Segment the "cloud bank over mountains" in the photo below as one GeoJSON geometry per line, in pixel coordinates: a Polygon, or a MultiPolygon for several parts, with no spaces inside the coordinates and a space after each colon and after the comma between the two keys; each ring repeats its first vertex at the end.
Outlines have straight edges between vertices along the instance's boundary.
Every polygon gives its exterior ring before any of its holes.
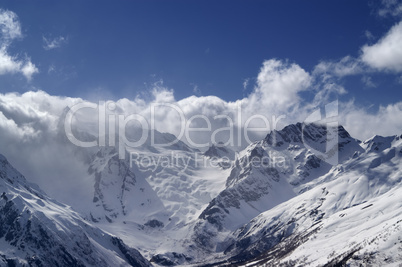
{"type": "MultiPolygon", "coordinates": [[[[302,121],[318,107],[322,107],[342,95],[347,94],[347,88],[342,87],[342,77],[361,74],[363,83],[370,87],[376,86],[369,75],[378,72],[392,73],[400,76],[402,69],[402,21],[389,28],[391,29],[374,43],[364,45],[360,48],[358,57],[346,56],[338,60],[320,62],[309,72],[295,62],[279,59],[270,59],[263,62],[254,84],[248,79],[247,85],[254,88],[250,94],[240,100],[229,102],[214,96],[192,96],[182,99],[175,99],[174,91],[160,82],[153,84],[152,96],[148,100],[138,97],[132,100],[122,99],[115,102],[116,109],[106,111],[111,114],[122,114],[126,116],[133,114],[139,114],[144,117],[150,127],[154,126],[159,131],[172,133],[186,140],[186,136],[181,131],[188,126],[192,128],[210,128],[210,131],[192,131],[192,135],[205,142],[211,141],[211,132],[226,126],[239,129],[243,127],[256,128],[249,133],[255,138],[261,138],[268,131],[298,121],[302,121]],[[183,115],[187,119],[198,115],[185,126],[182,119],[183,115]],[[169,103],[171,106],[155,105],[157,103],[169,103]],[[154,120],[151,126],[151,115],[154,120]]],[[[60,117],[66,107],[85,102],[85,99],[49,95],[43,91],[22,93],[8,93],[0,95],[0,127],[4,128],[4,135],[17,140],[38,140],[44,136],[51,136],[56,133],[60,117]]],[[[400,129],[401,123],[395,119],[401,114],[401,102],[392,103],[375,110],[369,107],[358,107],[353,99],[348,102],[339,102],[339,122],[349,129],[352,135],[362,139],[368,138],[375,132],[386,135],[393,134],[400,129]]],[[[8,54],[8,47],[15,41],[23,38],[19,18],[14,12],[0,9],[0,75],[11,73],[22,73],[29,81],[39,70],[27,55],[23,58],[8,54]]],[[[377,12],[380,17],[391,16],[398,18],[401,5],[399,1],[383,0],[377,12]]],[[[98,133],[96,117],[98,113],[86,110],[80,114],[81,127],[92,134],[98,133]]],[[[45,45],[48,49],[58,47],[67,39],[62,36],[55,38],[44,38],[45,45]]],[[[243,143],[236,146],[244,147],[243,143]]]]}
{"type": "MultiPolygon", "coordinates": [[[[214,96],[192,96],[176,101],[173,89],[165,88],[162,82],[155,84],[149,101],[139,97],[133,100],[125,99],[106,102],[107,106],[106,111],[108,116],[113,115],[122,115],[126,117],[136,113],[145,119],[147,128],[153,127],[159,131],[172,133],[186,141],[186,135],[181,134],[183,128],[189,127],[196,130],[190,132],[190,139],[198,140],[198,144],[211,143],[211,133],[218,129],[241,128],[245,127],[249,129],[249,135],[256,140],[263,138],[267,132],[273,129],[279,129],[290,123],[305,120],[310,113],[330,102],[337,99],[337,95],[347,93],[346,89],[335,83],[333,78],[326,79],[308,72],[298,65],[281,60],[272,59],[263,62],[253,92],[246,97],[233,102],[229,102],[214,96]],[[205,129],[199,131],[195,128],[205,129]]],[[[17,147],[31,142],[39,144],[64,133],[64,127],[60,127],[61,121],[60,117],[63,113],[66,107],[72,107],[79,103],[100,104],[90,102],[83,99],[58,96],[52,96],[43,91],[21,93],[12,93],[0,94],[0,127],[3,134],[2,143],[6,145],[13,141],[17,147]]],[[[398,102],[381,107],[375,111],[362,107],[357,107],[352,99],[348,102],[339,102],[339,123],[343,125],[357,138],[365,139],[376,133],[384,135],[397,134],[402,127],[402,123],[399,118],[402,114],[402,102],[398,102]]],[[[98,125],[98,109],[92,109],[86,108],[79,111],[74,118],[74,122],[79,130],[95,135],[99,132],[98,125]]],[[[228,136],[229,130],[222,130],[221,136],[228,136]]],[[[228,141],[222,139],[217,135],[213,141],[228,141]]],[[[242,148],[248,144],[234,144],[242,148]]]]}
{"type": "MultiPolygon", "coordinates": [[[[402,69],[402,21],[392,27],[386,34],[374,43],[361,46],[359,57],[346,56],[338,60],[319,62],[311,72],[294,62],[280,59],[264,60],[253,85],[251,80],[247,80],[247,87],[253,87],[252,92],[244,98],[233,101],[227,101],[215,96],[192,96],[181,99],[175,99],[174,90],[159,82],[154,84],[149,100],[139,96],[131,100],[123,98],[113,102],[105,99],[105,119],[121,115],[126,118],[134,113],[145,120],[147,127],[174,134],[189,144],[193,141],[206,146],[219,141],[228,142],[227,137],[231,135],[236,142],[231,145],[238,149],[244,148],[249,142],[262,139],[270,130],[280,129],[290,123],[302,122],[314,111],[337,99],[341,95],[347,94],[347,88],[342,87],[342,78],[351,75],[362,75],[366,83],[370,84],[370,75],[377,72],[393,73],[400,76],[402,69]],[[183,129],[193,128],[193,130],[183,134],[183,129]],[[248,128],[247,139],[244,135],[244,128],[248,128]]],[[[13,93],[0,93],[0,129],[2,136],[0,143],[3,152],[18,169],[38,183],[47,191],[46,182],[58,177],[57,181],[49,186],[62,188],[71,179],[77,179],[79,172],[85,171],[74,156],[74,150],[65,138],[64,125],[64,116],[67,107],[71,108],[78,104],[98,105],[98,109],[85,108],[79,111],[73,119],[74,128],[95,136],[99,133],[99,103],[93,103],[84,99],[50,95],[44,91],[31,91],[23,94],[13,93]]],[[[402,127],[402,101],[389,104],[374,110],[370,107],[358,106],[353,99],[346,102],[338,101],[338,121],[355,137],[364,140],[375,134],[386,135],[400,134],[402,127]]],[[[28,56],[23,57],[11,55],[8,50],[13,41],[23,38],[21,26],[17,15],[10,11],[0,9],[0,75],[20,73],[29,81],[39,70],[28,56]]],[[[59,38],[45,43],[49,49],[58,47],[65,41],[59,38]]],[[[132,126],[139,125],[134,120],[132,126]]]]}

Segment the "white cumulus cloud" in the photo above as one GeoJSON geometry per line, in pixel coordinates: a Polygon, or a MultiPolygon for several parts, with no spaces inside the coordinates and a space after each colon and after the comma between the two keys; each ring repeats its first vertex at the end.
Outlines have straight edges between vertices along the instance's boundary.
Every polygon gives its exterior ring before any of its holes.
{"type": "MultiPolygon", "coordinates": [[[[184,127],[207,127],[206,121],[210,122],[210,131],[196,131],[187,136],[182,135],[181,139],[186,142],[195,141],[200,144],[213,142],[212,131],[226,127],[234,129],[234,140],[241,140],[241,144],[234,143],[235,150],[243,148],[249,143],[243,132],[239,134],[238,129],[242,130],[253,115],[260,115],[268,119],[271,128],[260,130],[250,129],[249,135],[250,141],[260,140],[274,127],[273,114],[275,119],[279,119],[277,130],[290,123],[301,122],[315,109],[328,103],[331,94],[338,95],[344,93],[344,87],[327,80],[314,80],[310,74],[298,65],[279,60],[268,60],[263,63],[256,82],[254,91],[248,96],[233,102],[227,101],[215,96],[192,96],[176,101],[173,90],[164,87],[162,82],[156,83],[151,91],[152,96],[148,99],[138,97],[131,100],[125,98],[112,102],[111,109],[107,109],[108,115],[124,115],[139,114],[149,123],[153,122],[158,131],[172,133],[179,137],[182,126],[179,112],[188,121],[194,116],[199,116],[184,127]],[[314,94],[318,92],[312,104],[299,93],[310,91],[314,94]]],[[[56,196],[61,188],[80,183],[87,170],[83,164],[83,160],[76,156],[73,146],[65,137],[63,114],[66,107],[72,107],[80,103],[98,104],[78,98],[52,96],[42,91],[20,94],[14,93],[0,94],[0,153],[4,154],[23,174],[29,174],[30,180],[38,184],[51,195],[56,196]]],[[[377,110],[358,106],[352,101],[345,103],[339,102],[339,122],[356,138],[365,139],[375,134],[388,135],[401,134],[402,124],[402,102],[382,106],[377,110]]],[[[75,116],[74,127],[94,135],[98,134],[98,110],[84,109],[75,116]]],[[[216,140],[226,142],[230,131],[226,130],[215,136],[216,140]]],[[[253,127],[264,127],[264,121],[259,117],[248,124],[253,127]]]]}
{"type": "Polygon", "coordinates": [[[311,84],[311,75],[308,73],[297,64],[290,64],[280,60],[272,59],[264,62],[257,77],[257,86],[250,97],[250,101],[255,105],[262,106],[271,111],[285,111],[299,102],[299,92],[307,90],[311,84]]]}
{"type": "Polygon", "coordinates": [[[29,82],[34,74],[39,72],[38,68],[32,63],[29,57],[26,57],[22,59],[17,57],[18,56],[13,56],[8,53],[8,48],[12,41],[18,38],[22,38],[21,27],[18,17],[14,12],[6,10],[0,9],[0,29],[1,33],[0,44],[0,75],[20,73],[25,76],[29,82]]]}
{"type": "Polygon", "coordinates": [[[393,26],[385,36],[376,43],[372,45],[366,45],[362,47],[362,51],[361,60],[369,66],[380,71],[385,70],[385,71],[402,72],[402,21],[397,24],[393,26]]]}
{"type": "MultiPolygon", "coordinates": [[[[360,50],[361,53],[359,57],[346,56],[338,60],[328,60],[319,62],[315,67],[313,71],[313,76],[319,76],[324,79],[328,79],[332,77],[340,78],[355,75],[366,75],[375,72],[385,72],[402,73],[402,21],[395,25],[379,40],[373,44],[366,44],[362,46],[360,50]]],[[[363,77],[362,81],[371,88],[374,85],[369,78],[363,77]]],[[[372,39],[373,37],[370,32],[366,31],[366,35],[372,39]]]]}

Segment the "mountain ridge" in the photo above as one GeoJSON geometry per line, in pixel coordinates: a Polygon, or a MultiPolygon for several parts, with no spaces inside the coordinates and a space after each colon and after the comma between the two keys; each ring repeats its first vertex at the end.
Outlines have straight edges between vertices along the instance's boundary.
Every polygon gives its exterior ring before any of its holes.
{"type": "MultiPolygon", "coordinates": [[[[389,262],[397,262],[402,256],[397,252],[399,247],[389,243],[397,241],[402,213],[397,196],[402,193],[400,183],[402,179],[402,135],[386,137],[376,136],[362,142],[354,138],[341,126],[331,126],[297,123],[269,133],[261,140],[253,143],[229,160],[230,165],[221,165],[219,160],[232,153],[229,148],[219,149],[219,145],[210,147],[210,153],[201,153],[185,145],[172,146],[149,149],[148,145],[135,150],[127,151],[126,160],[120,160],[117,148],[103,148],[77,151],[81,158],[85,158],[86,174],[92,188],[90,201],[82,204],[81,214],[76,213],[67,206],[51,199],[38,187],[30,184],[0,155],[0,179],[8,185],[0,187],[12,188],[0,197],[2,210],[6,213],[0,219],[5,222],[8,217],[14,223],[16,214],[22,218],[30,217],[17,208],[12,209],[8,206],[45,210],[56,206],[60,216],[55,218],[42,211],[39,220],[31,218],[36,234],[56,223],[68,234],[63,239],[72,240],[79,239],[83,245],[78,251],[88,251],[89,257],[69,252],[68,259],[78,259],[76,263],[91,267],[97,259],[88,250],[95,251],[103,233],[108,239],[101,244],[109,244],[119,256],[111,259],[122,264],[131,264],[129,257],[141,259],[145,267],[150,265],[140,254],[144,254],[155,266],[196,266],[206,264],[217,266],[241,266],[246,263],[251,266],[263,264],[284,266],[298,264],[315,266],[345,262],[361,263],[369,259],[367,255],[377,249],[379,256],[370,256],[371,261],[383,264],[392,251],[394,256],[389,262]],[[351,239],[337,230],[336,226],[350,228],[349,234],[358,231],[363,233],[355,239],[351,239]],[[325,153],[340,156],[336,165],[326,161],[325,153]],[[76,237],[68,237],[69,230],[77,228],[82,232],[76,237]],[[305,244],[318,250],[323,249],[322,257],[316,256],[305,244]],[[21,184],[24,195],[16,198],[15,188],[21,184]],[[378,227],[366,220],[358,221],[368,216],[378,223],[378,227]],[[95,230],[91,224],[115,235],[110,236],[101,230],[95,230]],[[161,165],[161,159],[172,161],[174,164],[161,165]],[[322,244],[316,240],[328,240],[328,246],[322,244]],[[130,162],[130,152],[135,154],[134,161],[130,162]],[[339,252],[331,249],[331,245],[338,248],[339,252]],[[59,217],[70,218],[59,222],[59,217]],[[383,248],[388,243],[391,250],[383,248]],[[7,204],[11,198],[15,204],[7,204]],[[383,240],[373,243],[369,240],[383,240]],[[347,240],[358,245],[350,245],[347,240]],[[87,242],[84,236],[91,237],[87,242]],[[129,248],[136,247],[138,251],[129,248]]],[[[173,134],[158,133],[158,141],[172,142],[173,134]]],[[[7,242],[18,242],[12,236],[6,228],[2,237],[7,242]]],[[[18,258],[20,262],[27,262],[28,256],[10,257],[3,255],[4,262],[18,258]]],[[[14,236],[25,236],[13,228],[14,236]]],[[[27,243],[26,247],[36,247],[35,243],[27,243]]],[[[23,229],[33,229],[25,223],[23,229]]],[[[54,252],[60,256],[62,250],[54,252]]]]}
{"type": "Polygon", "coordinates": [[[120,238],[112,236],[89,224],[77,213],[67,206],[49,198],[37,187],[33,188],[19,172],[13,168],[4,156],[0,154],[0,189],[2,193],[0,199],[0,262],[9,266],[93,266],[108,266],[112,265],[121,266],[151,266],[147,260],[136,250],[127,246],[120,238]]]}

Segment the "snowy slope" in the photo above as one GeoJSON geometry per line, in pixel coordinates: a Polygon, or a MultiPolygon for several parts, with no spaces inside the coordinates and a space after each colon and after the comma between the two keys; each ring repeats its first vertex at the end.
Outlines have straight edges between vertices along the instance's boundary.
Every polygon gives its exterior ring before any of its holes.
{"type": "Polygon", "coordinates": [[[150,216],[159,212],[163,212],[164,208],[162,203],[154,191],[143,177],[137,177],[131,169],[127,160],[119,160],[117,151],[113,148],[101,148],[93,157],[88,169],[88,174],[94,179],[94,190],[92,203],[88,203],[88,212],[92,221],[97,222],[104,220],[111,222],[122,219],[144,224],[150,216]]]}
{"type": "MultiPolygon", "coordinates": [[[[343,264],[350,266],[356,266],[372,264],[376,266],[398,266],[402,260],[402,204],[400,197],[402,193],[402,136],[395,136],[388,139],[390,147],[382,149],[372,149],[372,145],[366,146],[364,152],[340,165],[333,167],[329,172],[318,179],[314,188],[291,199],[259,215],[233,233],[224,252],[220,254],[222,263],[216,265],[229,266],[259,266],[264,263],[270,266],[306,266],[317,266],[343,264]]],[[[369,140],[362,144],[373,143],[369,140]]],[[[217,261],[215,256],[212,261],[217,261]]]]}
{"type": "Polygon", "coordinates": [[[217,143],[219,144],[214,144],[209,147],[203,154],[203,155],[216,163],[216,165],[224,169],[227,169],[231,167],[236,157],[236,153],[231,149],[227,147],[222,143],[217,143]]]}
{"type": "Polygon", "coordinates": [[[235,152],[231,149],[225,146],[224,145],[224,144],[220,142],[221,143],[211,145],[204,154],[204,156],[211,158],[226,158],[229,160],[234,160],[235,158],[235,152]]]}
{"type": "MultiPolygon", "coordinates": [[[[77,201],[74,194],[62,196],[82,215],[75,213],[65,206],[51,200],[42,193],[43,199],[36,205],[24,198],[16,211],[20,215],[27,205],[46,214],[39,218],[59,237],[57,230],[63,229],[67,237],[73,240],[68,229],[77,232],[82,231],[90,240],[81,250],[87,247],[111,250],[113,255],[105,254],[106,265],[126,264],[124,253],[98,236],[109,236],[99,230],[82,221],[81,216],[91,223],[120,238],[130,247],[135,247],[156,266],[178,265],[183,266],[208,264],[232,266],[241,265],[309,265],[316,266],[341,263],[347,261],[357,265],[371,263],[378,265],[399,262],[400,215],[402,211],[399,199],[402,175],[401,167],[402,141],[399,136],[385,137],[377,136],[361,142],[350,136],[342,126],[329,128],[321,125],[298,123],[270,133],[262,140],[249,145],[245,150],[236,153],[220,144],[212,145],[204,154],[177,140],[175,136],[167,133],[153,132],[154,142],[147,141],[141,146],[127,151],[125,160],[119,160],[118,148],[107,147],[86,149],[74,148],[74,155],[82,161],[83,169],[82,176],[88,196],[77,201]],[[331,158],[334,154],[338,160],[335,165],[331,158]],[[224,158],[229,158],[226,165],[221,164],[224,158]]],[[[83,259],[67,250],[74,257],[80,259],[84,265],[93,264],[91,257],[83,259]]],[[[19,199],[16,192],[6,194],[7,199],[19,199]]],[[[91,140],[93,136],[76,133],[81,138],[91,140]]],[[[138,132],[130,131],[131,138],[136,139],[138,132]]],[[[1,247],[9,247],[7,241],[2,240],[1,247]]],[[[25,251],[18,259],[23,260],[27,258],[25,251]]],[[[1,253],[8,259],[10,254],[1,253]]]]}
{"type": "Polygon", "coordinates": [[[380,152],[386,149],[391,147],[392,143],[395,141],[395,137],[394,136],[384,137],[376,135],[369,139],[363,142],[361,145],[366,152],[380,152]]]}
{"type": "MultiPolygon", "coordinates": [[[[56,197],[62,194],[62,200],[79,212],[87,220],[115,235],[119,236],[128,244],[139,249],[143,255],[149,258],[156,254],[170,251],[174,245],[186,239],[193,222],[197,220],[201,212],[218,193],[223,190],[229,170],[221,167],[196,149],[191,148],[171,134],[156,131],[148,133],[148,137],[142,145],[128,150],[123,161],[119,159],[119,146],[113,147],[103,147],[83,148],[77,147],[70,143],[63,133],[63,125],[59,125],[61,133],[58,141],[66,146],[62,150],[72,150],[71,157],[77,160],[82,167],[76,172],[79,178],[69,177],[67,172],[67,178],[62,192],[53,191],[51,196],[56,197]],[[80,183],[80,196],[78,196],[75,184],[78,179],[80,183]],[[74,194],[68,194],[63,192],[74,192],[74,194]]],[[[88,141],[97,140],[95,136],[77,131],[73,134],[81,140],[88,141]]],[[[128,129],[127,135],[134,140],[138,137],[139,131],[128,129]]]]}
{"type": "Polygon", "coordinates": [[[317,149],[323,149],[330,138],[334,138],[330,133],[337,133],[337,143],[335,148],[342,162],[350,158],[355,154],[364,151],[357,140],[353,139],[342,126],[332,129],[328,129],[324,126],[312,124],[306,125],[299,123],[294,125],[290,125],[279,131],[273,131],[263,140],[250,145],[246,150],[240,153],[240,157],[236,160],[226,183],[226,187],[208,206],[201,214],[194,228],[193,238],[199,246],[209,251],[220,252],[228,245],[225,236],[229,236],[231,232],[246,223],[259,214],[274,207],[279,204],[290,199],[314,186],[316,179],[327,173],[331,169],[331,165],[325,162],[313,154],[310,150],[310,145],[317,149]]]}
{"type": "Polygon", "coordinates": [[[0,155],[0,264],[11,266],[120,266],[150,266],[149,262],[143,258],[138,251],[127,246],[117,237],[108,234],[86,222],[75,212],[69,207],[51,199],[42,192],[37,186],[29,184],[21,174],[12,167],[4,156],[0,155]]]}
{"type": "Polygon", "coordinates": [[[133,168],[136,177],[147,181],[156,194],[159,200],[163,203],[164,211],[149,217],[154,223],[140,226],[132,224],[129,218],[124,218],[125,223],[118,225],[114,224],[101,225],[107,230],[117,235],[127,236],[127,238],[122,237],[127,243],[136,247],[142,247],[141,252],[150,257],[167,252],[174,252],[180,254],[186,253],[189,245],[183,244],[183,240],[188,240],[191,229],[201,213],[212,199],[218,195],[225,187],[225,182],[230,170],[221,167],[197,151],[175,150],[173,154],[170,149],[158,147],[156,152],[135,150],[136,157],[147,162],[146,164],[137,163],[133,168]],[[131,232],[135,236],[140,236],[143,242],[138,239],[132,241],[126,234],[131,232]]]}
{"type": "MultiPolygon", "coordinates": [[[[100,227],[120,237],[130,246],[137,247],[148,258],[171,250],[174,245],[187,238],[194,221],[198,219],[201,212],[215,196],[224,189],[226,179],[230,170],[221,167],[215,162],[198,151],[175,139],[174,135],[154,131],[154,146],[148,139],[142,146],[127,150],[125,160],[119,160],[118,149],[107,147],[87,149],[76,148],[76,153],[78,157],[86,159],[83,163],[87,167],[87,171],[82,174],[84,179],[91,185],[88,189],[88,194],[93,196],[72,207],[77,210],[88,220],[100,227]]],[[[75,203],[73,194],[70,199],[66,199],[67,203],[75,203]]],[[[185,251],[186,247],[181,247],[177,251],[185,251]]]]}
{"type": "Polygon", "coordinates": [[[252,144],[237,155],[228,148],[213,145],[203,154],[179,141],[172,145],[164,145],[176,140],[173,135],[155,132],[156,146],[147,141],[143,146],[129,151],[133,154],[133,165],[131,169],[128,153],[125,160],[119,160],[116,150],[112,148],[93,150],[88,162],[88,174],[93,180],[93,198],[85,214],[100,227],[122,238],[129,245],[137,248],[156,265],[197,265],[205,263],[218,264],[222,262],[231,262],[229,266],[247,262],[256,265],[266,262],[271,265],[284,264],[309,264],[314,266],[342,261],[354,252],[356,262],[365,262],[368,254],[373,262],[388,259],[390,254],[400,247],[391,244],[399,230],[398,222],[399,210],[396,193],[399,189],[401,140],[397,137],[384,137],[376,136],[364,142],[352,138],[342,126],[330,128],[320,125],[298,123],[270,133],[264,140],[252,144]],[[326,162],[327,158],[316,151],[324,151],[331,156],[335,154],[339,162],[334,166],[326,162]],[[229,158],[230,168],[218,163],[225,157],[229,158]],[[383,249],[381,256],[372,256],[372,252],[383,249]],[[391,239],[378,237],[393,234],[391,239]],[[376,216],[385,210],[386,216],[376,216]],[[371,224],[366,218],[376,218],[371,224]],[[338,226],[349,231],[337,231],[338,226]],[[354,239],[348,237],[363,232],[354,239]],[[368,210],[375,213],[367,215],[368,210]],[[367,240],[381,240],[376,242],[367,240]]]}

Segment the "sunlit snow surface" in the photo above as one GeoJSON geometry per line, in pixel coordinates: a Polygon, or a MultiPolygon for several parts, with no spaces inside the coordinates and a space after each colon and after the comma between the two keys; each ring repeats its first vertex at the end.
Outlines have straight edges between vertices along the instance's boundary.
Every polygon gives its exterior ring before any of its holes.
{"type": "Polygon", "coordinates": [[[402,188],[401,184],[402,176],[402,152],[401,139],[397,137],[392,137],[388,148],[375,150],[376,152],[363,153],[341,165],[333,167],[329,173],[310,183],[315,183],[315,187],[308,191],[261,214],[235,232],[231,255],[239,254],[231,260],[236,261],[262,252],[258,261],[253,261],[245,266],[259,265],[264,263],[275,266],[280,264],[321,266],[330,263],[338,263],[343,260],[352,266],[367,265],[382,266],[386,265],[399,266],[402,260],[402,188]],[[241,246],[246,242],[250,243],[247,248],[241,246]]]}
{"type": "MultiPolygon", "coordinates": [[[[302,125],[289,125],[284,130],[272,133],[263,140],[252,144],[236,156],[230,169],[211,164],[210,157],[205,156],[181,143],[174,147],[143,147],[134,151],[137,162],[131,170],[136,182],[127,186],[127,200],[121,197],[122,178],[116,178],[117,169],[97,167],[103,173],[105,181],[103,189],[107,206],[114,207],[112,212],[105,211],[104,207],[98,207],[99,216],[117,212],[117,216],[111,217],[112,223],[100,218],[98,226],[120,237],[128,244],[138,249],[149,259],[165,258],[178,265],[226,262],[252,261],[256,257],[261,257],[261,263],[275,258],[274,265],[281,263],[318,265],[340,261],[351,255],[349,261],[360,263],[380,261],[384,264],[398,261],[399,254],[393,252],[400,248],[398,241],[400,206],[397,193],[401,177],[401,140],[396,137],[375,137],[364,142],[352,139],[343,128],[339,128],[339,165],[333,166],[317,158],[300,139],[302,125]],[[285,164],[262,166],[254,166],[247,160],[255,156],[268,159],[283,158],[285,164]],[[127,212],[123,214],[120,210],[122,198],[127,212]],[[167,159],[170,164],[162,166],[160,159],[167,159]],[[159,221],[157,226],[148,223],[153,220],[159,221]]],[[[312,127],[307,128],[316,147],[322,147],[325,143],[326,128],[312,127]]],[[[123,164],[111,159],[112,165],[123,164]]],[[[105,154],[100,157],[104,162],[105,154]]],[[[110,159],[116,156],[112,153],[110,159]]],[[[124,164],[129,165],[129,159],[124,164]]]]}
{"type": "Polygon", "coordinates": [[[369,265],[398,265],[402,260],[402,200],[402,141],[400,136],[384,137],[376,136],[363,142],[354,139],[341,126],[337,130],[337,136],[329,135],[329,139],[337,138],[338,164],[333,166],[317,157],[310,149],[322,149],[328,141],[327,129],[317,125],[294,124],[270,133],[264,140],[251,144],[244,150],[235,155],[233,151],[211,147],[205,154],[180,142],[163,147],[175,139],[173,135],[156,132],[157,147],[145,142],[143,146],[127,151],[125,160],[120,160],[118,151],[114,148],[103,148],[77,152],[86,155],[84,178],[91,196],[77,204],[73,194],[65,199],[79,215],[61,204],[61,210],[53,212],[53,205],[26,198],[22,192],[18,198],[24,198],[22,203],[37,211],[46,208],[46,214],[57,214],[50,218],[58,231],[66,231],[66,222],[58,223],[61,215],[66,211],[65,220],[75,222],[80,215],[93,225],[120,238],[129,246],[137,249],[155,265],[172,264],[183,266],[209,264],[232,266],[249,266],[306,265],[317,266],[347,262],[350,266],[369,265]],[[279,164],[255,165],[249,161],[254,158],[270,161],[280,159],[279,164]],[[222,165],[220,160],[213,160],[227,155],[232,163],[232,167],[222,165]],[[307,144],[301,137],[302,133],[308,136],[307,144]]]}
{"type": "Polygon", "coordinates": [[[0,266],[7,266],[128,266],[132,265],[139,266],[151,266],[136,250],[129,247],[118,238],[110,235],[85,220],[68,206],[60,203],[50,198],[35,185],[28,183],[22,175],[10,165],[4,156],[0,155],[0,190],[1,194],[0,203],[0,266]]]}
{"type": "MultiPolygon", "coordinates": [[[[174,248],[176,252],[186,252],[187,248],[183,241],[190,238],[189,234],[195,222],[211,200],[219,194],[225,187],[226,180],[231,169],[224,169],[217,166],[198,152],[177,150],[173,155],[169,149],[159,149],[157,153],[146,151],[136,151],[141,157],[153,158],[150,165],[144,164],[133,169],[137,181],[145,180],[153,190],[154,198],[148,198],[151,203],[158,203],[158,209],[147,209],[141,216],[135,211],[128,215],[120,217],[113,223],[103,222],[99,223],[101,227],[123,238],[123,240],[134,247],[139,248],[143,255],[150,257],[155,254],[169,252],[174,248]],[[163,223],[163,227],[152,227],[144,225],[148,220],[157,220],[163,223]],[[174,162],[167,166],[161,166],[156,162],[161,158],[169,158],[169,162],[174,162]]],[[[128,204],[145,202],[142,198],[128,204]]]]}

